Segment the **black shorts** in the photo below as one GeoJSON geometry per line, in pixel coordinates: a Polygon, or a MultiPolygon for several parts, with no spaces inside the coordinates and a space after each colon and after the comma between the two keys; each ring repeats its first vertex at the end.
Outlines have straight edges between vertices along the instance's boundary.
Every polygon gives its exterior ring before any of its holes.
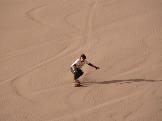
{"type": "Polygon", "coordinates": [[[74,80],[78,79],[79,77],[83,75],[84,72],[79,68],[75,68],[74,72],[71,67],[71,71],[74,75],[74,80]]]}

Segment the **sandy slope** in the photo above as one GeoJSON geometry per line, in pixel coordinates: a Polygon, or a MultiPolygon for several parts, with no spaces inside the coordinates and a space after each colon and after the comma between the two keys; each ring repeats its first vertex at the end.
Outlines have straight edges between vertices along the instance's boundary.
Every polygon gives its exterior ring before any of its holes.
{"type": "Polygon", "coordinates": [[[0,33],[1,37],[0,42],[0,121],[162,121],[162,21],[162,0],[0,0],[0,33]],[[83,68],[85,75],[80,79],[86,87],[77,88],[73,87],[73,80],[69,67],[74,60],[82,53],[86,53],[89,61],[101,67],[101,70],[97,71],[87,66],[83,68]]]}

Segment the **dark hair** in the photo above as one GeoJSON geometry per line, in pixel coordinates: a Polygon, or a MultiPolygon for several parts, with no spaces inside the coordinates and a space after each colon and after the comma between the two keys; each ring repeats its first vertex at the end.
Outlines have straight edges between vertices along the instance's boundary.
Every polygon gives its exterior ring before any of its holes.
{"type": "Polygon", "coordinates": [[[81,57],[85,59],[86,59],[86,58],[85,54],[81,54],[81,57]]]}

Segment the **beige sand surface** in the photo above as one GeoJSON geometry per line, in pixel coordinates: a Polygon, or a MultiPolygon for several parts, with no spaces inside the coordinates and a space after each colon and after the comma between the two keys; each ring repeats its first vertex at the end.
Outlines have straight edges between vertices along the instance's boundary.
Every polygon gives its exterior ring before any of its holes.
{"type": "Polygon", "coordinates": [[[162,121],[162,0],[0,0],[0,121],[162,121]],[[85,75],[80,80],[86,86],[77,88],[73,86],[73,77],[69,68],[72,63],[79,57],[81,53],[85,53],[89,61],[100,67],[99,71],[87,66],[83,68],[85,75]]]}

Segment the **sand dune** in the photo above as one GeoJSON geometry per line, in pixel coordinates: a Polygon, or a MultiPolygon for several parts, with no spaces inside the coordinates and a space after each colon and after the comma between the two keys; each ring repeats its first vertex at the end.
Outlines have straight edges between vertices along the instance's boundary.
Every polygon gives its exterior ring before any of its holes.
{"type": "Polygon", "coordinates": [[[0,0],[0,36],[1,34],[0,46],[0,121],[162,121],[162,33],[162,0],[33,0],[11,0],[0,0]],[[89,61],[101,67],[99,71],[87,66],[83,68],[85,75],[79,79],[85,87],[74,88],[73,77],[69,69],[70,65],[79,57],[81,53],[85,53],[89,61]]]}

